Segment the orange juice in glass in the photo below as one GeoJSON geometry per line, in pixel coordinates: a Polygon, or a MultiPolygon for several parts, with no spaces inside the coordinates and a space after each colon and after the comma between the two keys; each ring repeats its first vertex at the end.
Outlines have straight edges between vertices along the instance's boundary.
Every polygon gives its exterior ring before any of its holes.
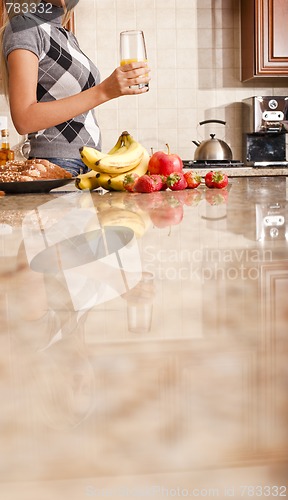
{"type": "MultiPolygon", "coordinates": [[[[143,31],[139,30],[128,30],[120,33],[120,66],[134,62],[143,61],[147,61],[147,56],[145,40],[143,31]]],[[[138,84],[137,87],[141,88],[145,87],[149,87],[149,83],[138,84]]]]}

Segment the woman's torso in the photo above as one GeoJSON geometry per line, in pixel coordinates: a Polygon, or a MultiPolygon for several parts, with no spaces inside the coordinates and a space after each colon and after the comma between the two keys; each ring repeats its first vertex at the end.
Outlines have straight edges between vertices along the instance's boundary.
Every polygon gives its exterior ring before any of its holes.
{"type": "MultiPolygon", "coordinates": [[[[53,15],[50,19],[46,12],[44,17],[40,12],[35,15],[23,15],[14,17],[6,28],[4,38],[4,53],[7,58],[9,53],[16,48],[22,48],[33,51],[37,56],[39,61],[37,96],[37,102],[47,102],[61,99],[78,93],[97,85],[100,80],[99,72],[95,65],[83,54],[74,35],[61,26],[61,15],[57,16],[58,12],[62,14],[62,9],[53,6],[53,15]]],[[[47,129],[38,131],[29,135],[31,148],[30,156],[46,158],[52,157],[67,158],[79,158],[79,148],[85,145],[101,149],[101,135],[93,109],[68,121],[47,129]]]]}

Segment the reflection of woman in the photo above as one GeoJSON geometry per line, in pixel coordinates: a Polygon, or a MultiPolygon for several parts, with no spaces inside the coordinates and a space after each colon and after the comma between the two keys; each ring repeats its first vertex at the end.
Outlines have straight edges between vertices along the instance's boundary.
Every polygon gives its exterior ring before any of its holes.
{"type": "Polygon", "coordinates": [[[95,405],[95,374],[84,343],[84,327],[86,319],[86,314],[81,315],[73,310],[70,294],[65,285],[65,281],[61,273],[46,275],[32,271],[28,266],[23,243],[20,247],[12,278],[10,274],[1,272],[0,281],[0,296],[5,298],[1,305],[0,319],[3,330],[11,333],[11,344],[13,348],[13,356],[17,361],[18,383],[23,385],[24,393],[29,400],[29,394],[33,395],[33,400],[29,401],[29,405],[33,407],[33,415],[39,414],[42,421],[51,428],[58,429],[69,429],[78,425],[91,414],[95,405]]]}
{"type": "Polygon", "coordinates": [[[33,368],[33,372],[35,383],[35,391],[37,395],[37,405],[40,413],[44,418],[45,423],[55,429],[69,429],[77,426],[90,415],[94,408],[95,402],[95,377],[93,369],[82,342],[77,335],[73,335],[52,344],[45,349],[39,351],[34,359],[33,368]]]}
{"type": "Polygon", "coordinates": [[[95,66],[82,52],[74,35],[62,27],[63,20],[70,14],[69,7],[75,5],[75,1],[70,3],[66,0],[18,0],[13,13],[8,13],[11,18],[2,31],[2,54],[3,62],[1,69],[5,93],[9,96],[11,115],[16,129],[20,135],[28,134],[31,148],[30,157],[45,158],[65,168],[75,175],[86,168],[79,157],[79,148],[85,145],[100,149],[101,145],[100,131],[92,109],[118,96],[147,92],[147,88],[139,89],[130,87],[140,82],[149,82],[149,70],[145,62],[136,62],[116,68],[111,75],[100,83],[99,71],[95,66]]]}

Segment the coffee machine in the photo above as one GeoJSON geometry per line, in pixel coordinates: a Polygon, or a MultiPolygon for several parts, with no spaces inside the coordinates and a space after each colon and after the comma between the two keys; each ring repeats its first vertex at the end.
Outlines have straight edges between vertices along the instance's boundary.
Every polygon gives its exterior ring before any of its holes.
{"type": "Polygon", "coordinates": [[[288,167],[288,163],[286,160],[286,134],[288,130],[288,97],[284,96],[254,96],[243,100],[242,105],[242,125],[243,137],[242,144],[244,164],[255,167],[283,167],[288,167]]]}

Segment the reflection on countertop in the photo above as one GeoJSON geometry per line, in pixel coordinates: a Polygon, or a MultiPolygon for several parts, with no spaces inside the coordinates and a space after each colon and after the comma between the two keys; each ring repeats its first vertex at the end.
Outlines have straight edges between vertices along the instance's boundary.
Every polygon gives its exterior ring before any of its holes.
{"type": "Polygon", "coordinates": [[[1,436],[0,497],[9,500],[111,498],[137,498],[141,495],[159,500],[166,497],[233,497],[237,499],[260,495],[270,498],[287,495],[288,445],[287,427],[288,405],[287,391],[288,253],[288,193],[286,177],[232,178],[226,190],[210,190],[202,186],[195,190],[141,194],[76,191],[69,186],[47,194],[13,195],[1,198],[0,229],[0,363],[1,405],[0,422],[1,436]]]}

